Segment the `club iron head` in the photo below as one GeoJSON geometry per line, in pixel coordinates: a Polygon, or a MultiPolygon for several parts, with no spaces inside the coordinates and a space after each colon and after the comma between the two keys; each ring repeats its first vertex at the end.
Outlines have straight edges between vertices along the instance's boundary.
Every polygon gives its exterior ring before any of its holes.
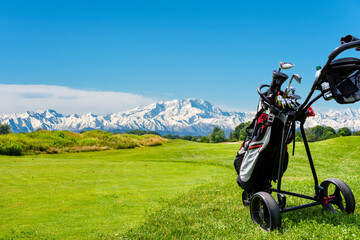
{"type": "Polygon", "coordinates": [[[300,96],[296,94],[291,94],[290,97],[296,100],[301,99],[301,96],[300,96]]]}
{"type": "Polygon", "coordinates": [[[280,62],[279,65],[281,69],[289,69],[295,66],[294,64],[286,62],[280,62]]]}
{"type": "Polygon", "coordinates": [[[292,78],[293,77],[300,85],[301,83],[302,77],[301,76],[297,74],[293,74],[292,78]]]}

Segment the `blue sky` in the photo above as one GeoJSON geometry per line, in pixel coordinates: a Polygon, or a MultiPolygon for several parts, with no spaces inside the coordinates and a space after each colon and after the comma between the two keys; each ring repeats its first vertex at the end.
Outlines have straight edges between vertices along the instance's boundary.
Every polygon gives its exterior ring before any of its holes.
{"type": "MultiPolygon", "coordinates": [[[[279,60],[293,62],[296,66],[285,73],[290,74],[297,73],[303,76],[303,85],[295,85],[298,93],[304,97],[314,81],[315,67],[325,63],[330,52],[339,45],[339,38],[348,34],[360,36],[359,14],[360,1],[186,1],[136,1],[1,1],[0,6],[0,84],[0,101],[7,106],[0,107],[0,112],[18,112],[43,108],[54,108],[65,113],[79,113],[91,111],[98,114],[129,109],[138,104],[147,104],[153,101],[191,98],[202,98],[228,110],[255,110],[258,99],[256,91],[257,86],[271,81],[272,70],[277,69],[279,60]],[[49,94],[44,94],[44,89],[66,95],[67,91],[84,96],[82,104],[71,104],[70,99],[76,102],[77,96],[69,97],[61,107],[57,104],[62,98],[49,94]],[[13,89],[14,94],[10,97],[8,89],[13,89]],[[9,98],[15,101],[19,97],[16,107],[9,98]],[[99,104],[93,107],[95,99],[99,104]],[[37,85],[42,85],[40,93],[37,85]]],[[[345,108],[360,108],[359,103],[343,106],[322,100],[314,106],[321,110],[345,108]]],[[[360,54],[354,51],[353,56],[360,54]]]]}

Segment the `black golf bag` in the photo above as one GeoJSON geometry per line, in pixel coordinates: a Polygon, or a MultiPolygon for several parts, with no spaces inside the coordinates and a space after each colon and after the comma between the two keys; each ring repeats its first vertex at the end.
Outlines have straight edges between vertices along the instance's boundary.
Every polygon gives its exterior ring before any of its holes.
{"type": "MultiPolygon", "coordinates": [[[[278,174],[278,169],[281,140],[284,126],[283,122],[262,105],[260,99],[258,111],[253,121],[246,130],[250,136],[242,144],[238,152],[234,161],[234,166],[238,175],[237,182],[239,186],[249,193],[268,189],[271,181],[276,181],[278,174]]],[[[290,143],[294,137],[294,125],[291,129],[288,135],[287,143],[290,143]]],[[[285,162],[282,174],[286,171],[289,156],[286,149],[285,156],[285,162]]]]}

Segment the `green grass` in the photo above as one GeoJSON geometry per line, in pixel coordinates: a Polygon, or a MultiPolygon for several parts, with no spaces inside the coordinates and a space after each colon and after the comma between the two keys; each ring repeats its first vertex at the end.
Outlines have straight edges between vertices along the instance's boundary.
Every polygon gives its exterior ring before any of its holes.
{"type": "MultiPolygon", "coordinates": [[[[282,229],[274,232],[263,232],[252,223],[249,210],[241,204],[241,190],[236,183],[236,175],[232,165],[239,144],[204,144],[181,141],[173,141],[162,146],[94,152],[48,155],[37,155],[18,157],[0,157],[0,239],[199,239],[307,239],[360,239],[360,206],[358,200],[356,204],[355,214],[350,215],[340,214],[336,215],[325,212],[320,206],[282,214],[282,229]]],[[[345,181],[352,188],[356,201],[360,195],[359,187],[360,183],[360,137],[344,137],[310,144],[320,182],[331,177],[336,177],[345,181]]],[[[283,189],[313,195],[313,182],[303,146],[297,143],[295,156],[290,158],[289,165],[283,179],[283,189]]],[[[287,206],[294,206],[308,201],[288,196],[287,206]]]]}

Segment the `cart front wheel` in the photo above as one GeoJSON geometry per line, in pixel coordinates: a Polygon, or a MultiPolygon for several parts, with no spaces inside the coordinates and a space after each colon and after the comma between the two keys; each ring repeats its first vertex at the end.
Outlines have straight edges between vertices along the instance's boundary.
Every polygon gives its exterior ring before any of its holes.
{"type": "Polygon", "coordinates": [[[269,193],[265,192],[258,192],[252,196],[250,202],[250,211],[253,223],[257,224],[263,229],[267,231],[271,231],[277,229],[281,227],[281,216],[279,207],[276,202],[274,198],[269,193]]]}
{"type": "Polygon", "coordinates": [[[353,213],[355,209],[355,201],[354,196],[351,190],[346,183],[339,179],[335,178],[330,178],[321,183],[321,186],[324,188],[323,207],[328,211],[336,213],[341,212],[345,212],[349,214],[353,213]]]}

